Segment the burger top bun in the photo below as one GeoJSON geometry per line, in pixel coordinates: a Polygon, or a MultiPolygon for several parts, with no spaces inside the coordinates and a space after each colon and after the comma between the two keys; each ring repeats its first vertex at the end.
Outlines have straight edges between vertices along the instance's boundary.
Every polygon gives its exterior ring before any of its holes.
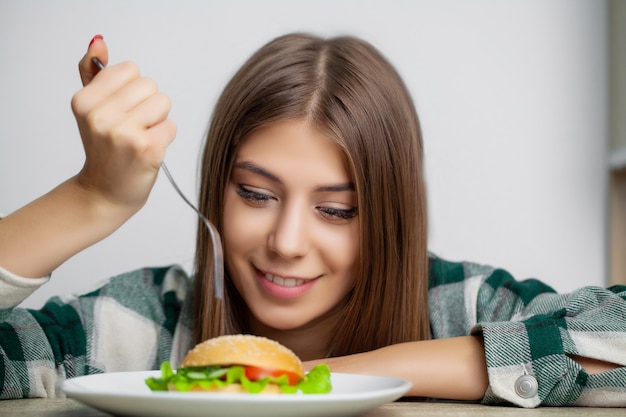
{"type": "Polygon", "coordinates": [[[248,335],[225,335],[202,342],[189,351],[181,364],[181,367],[195,367],[217,365],[235,365],[252,366],[291,372],[304,379],[305,373],[302,363],[298,357],[289,349],[277,342],[263,337],[248,335]]]}

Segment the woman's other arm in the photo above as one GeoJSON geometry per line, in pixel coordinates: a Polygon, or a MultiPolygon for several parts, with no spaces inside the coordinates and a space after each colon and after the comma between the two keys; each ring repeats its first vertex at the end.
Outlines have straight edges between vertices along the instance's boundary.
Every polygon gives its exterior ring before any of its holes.
{"type": "Polygon", "coordinates": [[[332,372],[353,373],[398,377],[410,381],[413,388],[405,395],[423,397],[460,400],[478,400],[483,398],[488,385],[487,369],[482,341],[478,335],[452,338],[402,343],[359,354],[313,361],[304,363],[308,369],[319,362],[328,364],[332,372]]]}
{"type": "MultiPolygon", "coordinates": [[[[318,363],[327,363],[332,372],[355,373],[397,377],[410,381],[413,388],[405,395],[412,396],[445,399],[475,401],[483,399],[487,390],[489,383],[484,347],[482,337],[475,335],[415,342],[403,343],[389,346],[370,352],[304,363],[308,369],[318,363]]],[[[620,366],[609,362],[580,357],[571,357],[584,368],[587,374],[592,375],[616,369],[620,366]]]]}

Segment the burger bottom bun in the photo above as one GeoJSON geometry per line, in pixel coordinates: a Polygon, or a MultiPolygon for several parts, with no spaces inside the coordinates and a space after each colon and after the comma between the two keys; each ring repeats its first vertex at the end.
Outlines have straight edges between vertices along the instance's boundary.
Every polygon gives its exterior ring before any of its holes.
{"type": "MultiPolygon", "coordinates": [[[[229,384],[223,387],[220,387],[216,385],[208,388],[201,387],[200,385],[195,385],[190,388],[188,392],[208,392],[231,393],[238,393],[249,394],[240,383],[234,383],[233,384],[229,384]]],[[[259,394],[281,394],[282,392],[277,384],[268,383],[264,389],[259,394]]],[[[168,385],[168,391],[178,391],[173,384],[168,385]]]]}

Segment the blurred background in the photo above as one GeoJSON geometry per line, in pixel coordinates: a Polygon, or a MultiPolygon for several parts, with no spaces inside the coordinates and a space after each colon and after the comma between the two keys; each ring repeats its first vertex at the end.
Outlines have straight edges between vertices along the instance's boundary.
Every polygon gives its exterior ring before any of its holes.
{"type": "MultiPolygon", "coordinates": [[[[178,124],[178,136],[164,159],[182,189],[194,203],[197,196],[197,165],[201,144],[214,103],[228,79],[251,53],[274,37],[296,30],[326,36],[350,34],[365,38],[381,50],[397,68],[413,94],[423,129],[428,187],[430,250],[449,260],[468,260],[506,268],[519,279],[535,277],[564,292],[586,285],[608,285],[610,278],[609,198],[610,170],[610,46],[608,34],[611,2],[591,0],[414,0],[410,1],[338,0],[294,1],[279,0],[165,1],[1,0],[0,11],[0,212],[10,213],[81,170],[84,154],[70,106],[71,96],[81,87],[76,65],[94,34],[102,34],[110,49],[110,63],[131,59],[173,99],[172,117],[178,124]]],[[[52,280],[22,305],[37,308],[51,295],[85,290],[105,278],[140,267],[179,263],[191,272],[195,242],[196,216],[177,195],[164,175],[160,176],[146,207],[113,235],[74,257],[53,273],[52,280]]]]}

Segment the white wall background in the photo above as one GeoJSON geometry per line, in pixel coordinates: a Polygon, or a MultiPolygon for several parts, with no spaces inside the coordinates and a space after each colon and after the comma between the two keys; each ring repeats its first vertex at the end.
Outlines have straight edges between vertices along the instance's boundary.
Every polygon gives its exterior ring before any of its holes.
{"type": "MultiPolygon", "coordinates": [[[[381,49],[397,67],[413,93],[423,125],[429,186],[430,249],[453,260],[465,259],[502,266],[519,278],[536,277],[564,292],[588,284],[605,285],[605,229],[607,114],[606,2],[593,0],[368,1],[364,0],[266,1],[48,1],[0,0],[0,212],[10,213],[74,174],[82,167],[83,151],[69,104],[72,94],[81,87],[76,65],[92,36],[101,32],[110,47],[110,61],[133,60],[171,97],[179,132],[165,159],[184,191],[195,201],[198,152],[212,106],[228,78],[253,51],[272,38],[290,31],[310,31],[321,35],[352,34],[362,36],[381,49]]],[[[195,219],[162,174],[145,209],[110,238],[82,252],[54,272],[52,281],[23,304],[35,308],[51,295],[83,289],[104,278],[141,266],[180,263],[190,268],[194,255],[195,219]]]]}

